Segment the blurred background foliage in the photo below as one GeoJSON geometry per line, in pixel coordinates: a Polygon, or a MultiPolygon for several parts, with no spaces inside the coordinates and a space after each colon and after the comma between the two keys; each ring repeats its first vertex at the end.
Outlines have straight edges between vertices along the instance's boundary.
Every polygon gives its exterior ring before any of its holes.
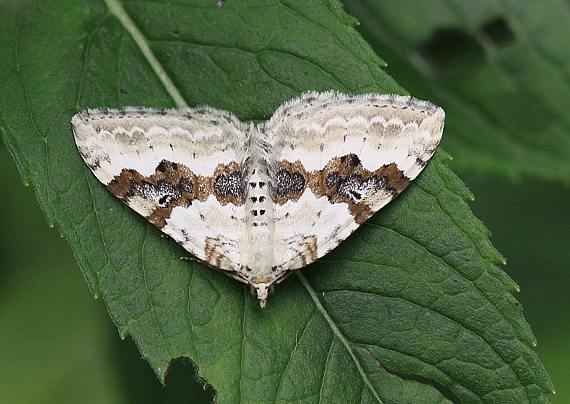
{"type": "MultiPolygon", "coordinates": [[[[443,147],[455,157],[451,165],[477,198],[470,207],[493,233],[491,241],[508,259],[506,271],[523,289],[516,297],[524,306],[524,314],[538,339],[537,351],[558,391],[550,400],[554,403],[570,403],[569,341],[570,333],[569,266],[570,190],[570,133],[568,121],[570,48],[570,4],[561,1],[473,2],[345,0],[345,8],[362,23],[358,29],[388,65],[387,71],[414,96],[432,101],[444,107],[449,117],[443,147]]],[[[212,394],[198,383],[188,384],[195,370],[191,362],[179,360],[171,368],[163,388],[130,339],[121,342],[101,300],[93,300],[69,247],[47,224],[30,187],[22,187],[22,180],[4,144],[0,146],[0,233],[0,402],[189,402],[210,402],[212,394]]]]}

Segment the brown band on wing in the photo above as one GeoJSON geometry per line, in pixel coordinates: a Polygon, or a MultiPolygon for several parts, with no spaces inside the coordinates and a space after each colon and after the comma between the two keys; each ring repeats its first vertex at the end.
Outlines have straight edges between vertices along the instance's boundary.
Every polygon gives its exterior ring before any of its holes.
{"type": "Polygon", "coordinates": [[[364,168],[358,156],[354,154],[348,154],[343,156],[332,158],[322,170],[306,171],[300,161],[291,162],[282,161],[277,164],[275,184],[272,190],[272,196],[275,202],[282,205],[290,200],[297,201],[302,195],[306,188],[310,189],[316,197],[326,196],[331,203],[346,203],[351,213],[358,224],[364,223],[374,212],[370,205],[383,196],[391,200],[400,193],[409,185],[410,181],[394,162],[370,171],[364,168]],[[280,177],[289,181],[278,180],[280,177]]]}
{"type": "Polygon", "coordinates": [[[194,200],[203,201],[213,194],[222,206],[231,203],[235,205],[243,205],[245,201],[245,194],[243,186],[242,173],[239,165],[235,162],[225,165],[219,164],[216,168],[213,176],[202,176],[194,174],[189,168],[182,164],[163,160],[157,166],[154,173],[147,177],[131,169],[123,169],[107,186],[112,193],[138,211],[131,203],[136,197],[147,202],[144,208],[146,218],[159,227],[164,227],[166,221],[171,215],[172,209],[178,206],[189,207],[194,200]]]}
{"type": "Polygon", "coordinates": [[[231,203],[237,206],[245,204],[245,187],[244,174],[242,169],[237,162],[233,161],[226,165],[218,164],[211,179],[211,187],[207,189],[207,194],[204,199],[200,198],[201,201],[207,199],[209,194],[214,194],[219,202],[224,206],[231,203]]]}
{"type": "Polygon", "coordinates": [[[285,160],[278,163],[273,173],[273,177],[271,181],[271,194],[274,201],[279,204],[283,204],[290,200],[295,201],[295,202],[302,196],[308,185],[308,180],[310,177],[310,173],[305,170],[302,163],[298,160],[294,162],[290,162],[285,160]]]}

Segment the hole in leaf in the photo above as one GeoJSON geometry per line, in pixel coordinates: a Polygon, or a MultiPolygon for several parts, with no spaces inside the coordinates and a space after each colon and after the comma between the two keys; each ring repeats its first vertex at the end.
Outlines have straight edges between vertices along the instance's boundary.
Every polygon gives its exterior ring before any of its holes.
{"type": "Polygon", "coordinates": [[[418,52],[429,65],[435,75],[448,79],[467,79],[477,75],[485,64],[485,53],[484,49],[475,37],[462,30],[455,28],[438,29],[428,40],[420,44],[417,48],[418,52]]]}
{"type": "Polygon", "coordinates": [[[127,403],[167,403],[171,404],[186,403],[212,403],[216,393],[212,387],[199,380],[196,375],[197,370],[193,362],[186,358],[178,358],[173,360],[170,365],[166,376],[165,385],[162,385],[146,360],[141,359],[141,354],[133,340],[129,338],[124,342],[115,337],[113,345],[115,364],[119,370],[117,381],[120,385],[127,403]]]}
{"type": "Polygon", "coordinates": [[[166,385],[162,390],[162,398],[167,402],[175,402],[182,397],[192,397],[193,402],[212,402],[215,395],[215,390],[209,385],[197,377],[196,367],[192,361],[186,358],[176,358],[170,364],[166,378],[166,385]]]}
{"type": "Polygon", "coordinates": [[[495,17],[481,26],[480,31],[481,36],[497,48],[503,48],[511,45],[515,43],[517,38],[506,19],[502,17],[495,17]]]}

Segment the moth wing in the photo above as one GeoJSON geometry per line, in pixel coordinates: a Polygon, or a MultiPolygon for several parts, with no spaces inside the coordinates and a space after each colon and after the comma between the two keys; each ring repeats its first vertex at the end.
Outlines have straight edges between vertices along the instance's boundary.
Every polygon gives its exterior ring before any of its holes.
{"type": "Polygon", "coordinates": [[[302,267],[325,255],[350,235],[356,228],[400,193],[418,176],[434,153],[441,139],[445,116],[444,110],[431,103],[404,96],[372,94],[346,95],[335,92],[320,93],[310,92],[282,105],[265,125],[267,149],[271,150],[270,165],[271,185],[276,203],[274,208],[276,256],[280,257],[281,265],[293,269],[302,267]]]}
{"type": "Polygon", "coordinates": [[[242,175],[246,126],[230,113],[206,107],[192,109],[157,110],[144,108],[106,109],[93,109],[80,112],[73,117],[72,124],[76,143],[81,155],[95,176],[114,194],[201,260],[221,269],[232,271],[241,261],[240,251],[242,247],[245,222],[244,192],[242,175]]]}

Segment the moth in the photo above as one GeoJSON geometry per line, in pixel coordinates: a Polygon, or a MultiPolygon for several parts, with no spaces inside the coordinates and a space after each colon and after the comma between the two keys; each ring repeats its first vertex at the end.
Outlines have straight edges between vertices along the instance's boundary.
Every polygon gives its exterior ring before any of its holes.
{"type": "Polygon", "coordinates": [[[78,151],[95,176],[117,197],[177,242],[199,260],[248,285],[263,308],[274,286],[296,270],[310,264],[336,247],[370,217],[401,193],[422,171],[434,153],[442,137],[445,115],[443,109],[431,103],[406,96],[375,94],[350,95],[331,91],[322,93],[308,92],[281,105],[268,121],[258,124],[241,122],[233,113],[208,107],[161,110],[139,107],[89,109],[78,113],[71,119],[78,151]]]}

